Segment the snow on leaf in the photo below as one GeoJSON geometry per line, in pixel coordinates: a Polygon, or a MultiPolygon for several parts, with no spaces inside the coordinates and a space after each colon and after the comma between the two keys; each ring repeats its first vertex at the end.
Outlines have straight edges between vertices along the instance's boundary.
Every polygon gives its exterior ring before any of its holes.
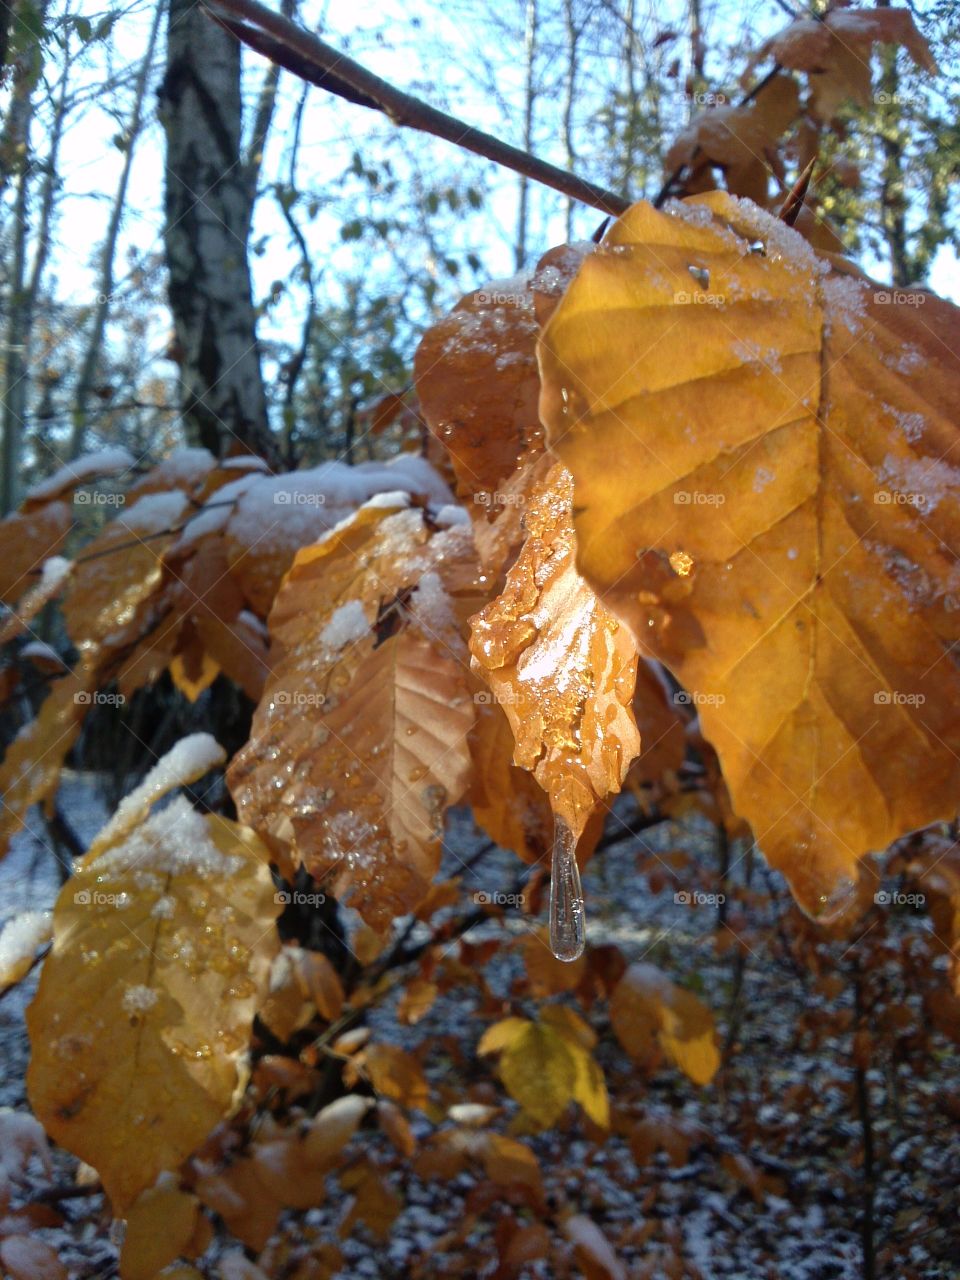
{"type": "MultiPolygon", "coordinates": [[[[182,797],[145,818],[139,798],[114,830],[116,843],[98,842],[60,893],[54,911],[54,944],[44,963],[39,989],[26,1014],[32,1052],[27,1086],[34,1110],[52,1137],[96,1168],[119,1215],[165,1170],[176,1168],[236,1105],[246,1079],[246,1052],[253,1015],[262,1000],[277,942],[273,922],[278,912],[265,852],[251,832],[215,815],[202,817],[182,797]]],[[[164,781],[181,778],[191,770],[161,761],[157,771],[164,781]]],[[[206,752],[192,763],[197,768],[210,758],[206,752]]]]}
{"type": "Polygon", "coordinates": [[[844,293],[821,288],[831,269],[797,234],[747,203],[715,194],[684,205],[701,211],[696,223],[637,204],[616,224],[568,291],[542,338],[543,411],[551,446],[574,474],[578,565],[587,580],[691,693],[705,736],[717,750],[734,805],[807,912],[833,919],[850,904],[859,857],[913,829],[955,815],[960,781],[960,673],[951,656],[960,636],[956,596],[960,495],[953,478],[960,459],[955,413],[960,391],[958,310],[930,297],[924,307],[890,306],[888,295],[847,274],[844,293]],[[674,292],[689,280],[691,264],[710,274],[711,288],[728,298],[724,308],[673,305],[674,292]],[[779,350],[781,371],[740,359],[733,348],[745,342],[779,350]],[[909,344],[927,363],[922,381],[893,358],[909,344]],[[898,415],[917,413],[919,433],[913,440],[900,429],[898,415]],[[759,469],[773,478],[756,491],[759,469]],[[766,254],[747,252],[758,236],[766,254]]]}
{"type": "Polygon", "coordinates": [[[15,983],[28,972],[34,960],[37,949],[52,937],[52,913],[48,911],[27,911],[6,922],[0,931],[0,992],[15,983]]]}
{"type": "Polygon", "coordinates": [[[350,893],[352,902],[374,926],[417,906],[437,869],[443,812],[463,794],[469,767],[467,736],[473,722],[462,639],[444,624],[464,611],[475,575],[469,530],[462,526],[435,531],[421,509],[389,507],[373,500],[296,558],[271,612],[270,631],[276,650],[272,673],[255,716],[251,741],[232,762],[228,781],[242,817],[316,876],[331,876],[336,894],[350,893]],[[419,589],[427,579],[428,588],[417,609],[419,589]]]}

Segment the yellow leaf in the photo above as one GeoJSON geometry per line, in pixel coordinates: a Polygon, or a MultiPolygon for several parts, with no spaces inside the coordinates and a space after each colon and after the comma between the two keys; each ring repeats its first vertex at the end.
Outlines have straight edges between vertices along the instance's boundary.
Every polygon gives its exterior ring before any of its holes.
{"type": "Polygon", "coordinates": [[[161,1175],[157,1185],[144,1191],[128,1211],[119,1267],[122,1280],[155,1280],[157,1273],[180,1256],[191,1251],[190,1247],[197,1229],[201,1210],[196,1196],[181,1190],[174,1179],[168,1175],[161,1175]]]}
{"type": "Polygon", "coordinates": [[[543,412],[552,447],[574,473],[578,568],[692,695],[706,737],[716,748],[734,804],[805,910],[829,921],[850,903],[859,857],[918,827],[955,815],[960,781],[960,675],[950,655],[960,638],[955,548],[960,544],[960,443],[954,419],[960,392],[960,312],[932,297],[899,307],[850,274],[833,273],[797,234],[755,208],[714,193],[669,216],[643,204],[632,207],[583,266],[542,337],[543,412]],[[674,300],[699,289],[708,300],[680,307],[674,300]]]}
{"type": "Polygon", "coordinates": [[[220,671],[219,666],[204,649],[199,655],[199,668],[193,671],[188,670],[186,659],[182,653],[174,656],[168,665],[174,685],[193,703],[213,683],[220,671]]]}
{"type": "MultiPolygon", "coordinates": [[[[205,819],[180,798],[131,827],[126,819],[143,811],[136,792],[129,810],[106,829],[118,833],[116,842],[88,853],[60,894],[54,910],[54,946],[44,962],[39,990],[26,1015],[32,1050],[27,1089],[35,1112],[53,1138],[96,1168],[117,1213],[122,1215],[161,1171],[175,1169],[237,1104],[248,1073],[245,1057],[253,1014],[261,1002],[277,942],[273,922],[278,910],[265,854],[248,831],[212,814],[205,819]]],[[[165,780],[183,775],[174,752],[156,766],[154,799],[162,793],[165,780]]]]}
{"type": "Polygon", "coordinates": [[[472,620],[471,650],[474,668],[486,680],[496,701],[503,707],[516,739],[514,762],[530,771],[548,794],[554,811],[578,837],[595,806],[608,794],[617,791],[640,743],[631,709],[638,651],[631,635],[596,597],[576,570],[572,509],[573,486],[568,472],[558,464],[531,494],[525,517],[526,538],[519,556],[508,574],[504,591],[472,620]]]}
{"type": "Polygon", "coordinates": [[[516,1017],[509,1017],[489,1026],[483,1034],[477,1046],[477,1052],[480,1056],[490,1053],[499,1052],[520,1037],[531,1024],[528,1019],[516,1017]]]}
{"type": "Polygon", "coordinates": [[[91,700],[89,689],[81,676],[71,673],[54,682],[35,719],[29,722],[9,745],[0,767],[0,793],[4,797],[0,809],[0,854],[5,853],[11,835],[21,828],[28,809],[53,794],[57,788],[64,759],[78,737],[83,716],[91,700]]]}
{"type": "Polygon", "coordinates": [[[528,1115],[542,1127],[548,1127],[557,1121],[574,1096],[577,1078],[577,1067],[569,1043],[550,1027],[531,1022],[519,1036],[510,1041],[503,1050],[499,1064],[500,1076],[507,1091],[528,1115]]]}
{"type": "Polygon", "coordinates": [[[693,994],[678,986],[652,965],[637,962],[629,967],[614,990],[610,1002],[611,1023],[618,1038],[630,1056],[647,1065],[653,1064],[657,1042],[677,1066],[695,1083],[708,1084],[720,1065],[711,1010],[693,994]]]}

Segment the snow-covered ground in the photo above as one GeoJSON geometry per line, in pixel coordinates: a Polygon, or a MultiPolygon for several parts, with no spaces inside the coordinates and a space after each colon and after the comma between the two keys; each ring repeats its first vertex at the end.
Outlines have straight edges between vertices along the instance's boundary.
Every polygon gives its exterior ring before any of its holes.
{"type": "MultiPolygon", "coordinates": [[[[683,1121],[694,1135],[687,1160],[674,1168],[662,1153],[640,1162],[631,1150],[627,1123],[599,1146],[586,1140],[573,1113],[548,1133],[528,1139],[540,1160],[556,1222],[569,1212],[588,1214],[614,1244],[629,1277],[675,1280],[666,1255],[682,1254],[684,1280],[860,1280],[863,1274],[859,1233],[861,1141],[849,1068],[849,1035],[816,1043],[803,1031],[804,1017],[849,1003],[849,991],[830,1001],[791,976],[768,952],[746,954],[741,1022],[732,1059],[720,1083],[700,1089],[671,1068],[658,1071],[642,1093],[642,1115],[683,1121]],[[732,1169],[743,1158],[762,1182],[751,1190],[732,1169]]],[[[928,1077],[904,1069],[869,1072],[879,1172],[876,1198],[877,1280],[956,1280],[960,1241],[954,1189],[960,1161],[960,1133],[943,1104],[945,1081],[957,1080],[958,1053],[944,1041],[928,1077]]],[[[732,954],[718,955],[713,944],[716,908],[676,904],[672,885],[654,894],[636,864],[644,845],[665,857],[680,848],[714,866],[710,828],[694,821],[683,828],[668,826],[613,847],[587,869],[584,878],[589,943],[617,943],[629,961],[647,959],[695,990],[716,1012],[722,1038],[731,994],[732,954]]],[[[465,1274],[457,1250],[440,1243],[470,1218],[473,1175],[425,1182],[411,1174],[402,1180],[403,1209],[384,1245],[360,1228],[341,1244],[346,1262],[336,1280],[385,1280],[465,1274]]],[[[476,1064],[475,1046],[485,1021],[474,1015],[477,993],[462,985],[440,997],[423,1020],[411,1028],[397,1023],[395,1002],[370,1011],[374,1034],[412,1050],[423,1041],[454,1037],[479,1074],[492,1079],[490,1063],[476,1064]]],[[[57,867],[36,814],[0,866],[0,921],[51,906],[59,887],[57,867]]],[[[73,1280],[113,1276],[117,1249],[110,1241],[99,1196],[62,1202],[63,1225],[37,1233],[59,1253],[73,1280]]],[[[0,1105],[25,1108],[23,1079],[28,1053],[22,1014],[36,984],[34,975],[0,1002],[0,1105]]],[[[337,1240],[344,1199],[333,1181],[327,1205],[285,1218],[280,1232],[291,1242],[337,1240]]],[[[87,779],[67,774],[60,802],[75,829],[88,842],[107,817],[87,779]]],[[[519,868],[514,856],[496,850],[465,877],[469,892],[508,893],[519,868]]],[[[452,814],[443,874],[455,874],[482,843],[466,814],[452,814]]],[[[503,948],[483,972],[494,994],[506,999],[524,967],[519,948],[503,948]]],[[[615,1098],[635,1081],[636,1069],[608,1035],[598,1055],[615,1098]]],[[[479,1212],[465,1243],[488,1253],[495,1216],[479,1212]]],[[[434,1085],[443,1084],[450,1060],[433,1050],[424,1065],[434,1085]]],[[[232,1244],[234,1262],[202,1264],[209,1277],[245,1274],[232,1244]]],[[[53,1180],[69,1185],[77,1162],[56,1151],[53,1180]]],[[[528,1280],[553,1280],[550,1267],[534,1262],[521,1273],[528,1280]]],[[[468,935],[472,942],[503,933],[487,922],[468,935]]],[[[424,1139],[434,1128],[424,1117],[413,1116],[414,1131],[424,1139]]],[[[50,1183],[36,1162],[32,1170],[35,1191],[50,1183]]],[[[364,1135],[374,1151],[388,1148],[382,1135],[364,1135]]],[[[514,919],[508,928],[520,938],[530,925],[514,919]]]]}

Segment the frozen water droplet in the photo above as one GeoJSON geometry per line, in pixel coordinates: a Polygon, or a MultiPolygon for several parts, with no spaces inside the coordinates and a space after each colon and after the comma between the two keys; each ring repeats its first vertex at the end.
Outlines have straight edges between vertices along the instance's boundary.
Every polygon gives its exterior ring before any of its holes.
{"type": "Polygon", "coordinates": [[[557,959],[566,962],[576,961],[583,952],[585,943],[585,915],[580,875],[576,859],[576,837],[560,817],[555,819],[555,831],[552,855],[549,914],[549,929],[551,948],[557,959]]]}

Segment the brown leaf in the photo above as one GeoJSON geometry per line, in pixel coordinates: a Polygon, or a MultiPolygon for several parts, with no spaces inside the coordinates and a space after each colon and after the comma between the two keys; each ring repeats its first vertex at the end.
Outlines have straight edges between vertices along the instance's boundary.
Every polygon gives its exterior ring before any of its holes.
{"type": "Polygon", "coordinates": [[[8,516],[0,522],[0,603],[12,605],[37,581],[37,575],[44,561],[57,554],[63,545],[72,523],[72,511],[64,502],[50,502],[26,514],[19,513],[8,516]]]}

